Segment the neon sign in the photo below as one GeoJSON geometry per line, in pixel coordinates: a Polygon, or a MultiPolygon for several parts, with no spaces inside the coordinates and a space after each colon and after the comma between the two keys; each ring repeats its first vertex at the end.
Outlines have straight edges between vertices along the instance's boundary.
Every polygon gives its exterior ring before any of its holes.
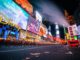
{"type": "Polygon", "coordinates": [[[15,0],[15,2],[21,6],[23,8],[30,14],[34,13],[33,12],[33,8],[32,5],[27,1],[29,0],[15,0]]]}

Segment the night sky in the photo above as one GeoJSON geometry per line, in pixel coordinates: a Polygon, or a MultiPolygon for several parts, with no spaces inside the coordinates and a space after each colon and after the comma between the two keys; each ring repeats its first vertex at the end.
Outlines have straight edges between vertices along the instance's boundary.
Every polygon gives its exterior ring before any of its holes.
{"type": "Polygon", "coordinates": [[[62,8],[60,9],[66,9],[69,13],[69,14],[73,15],[71,14],[74,14],[75,10],[78,8],[80,0],[53,0],[51,1],[55,1],[56,4],[60,7],[62,8]]]}
{"type": "MultiPolygon", "coordinates": [[[[80,0],[48,0],[51,2],[56,4],[61,10],[65,9],[70,13],[68,14],[72,14],[70,15],[74,14],[75,11],[78,7],[80,3],[80,0]]],[[[34,8],[38,8],[40,7],[36,6],[36,3],[39,3],[41,1],[49,1],[47,0],[29,0],[30,2],[34,7],[34,8]]]]}
{"type": "MultiPolygon", "coordinates": [[[[33,6],[35,10],[39,10],[40,12],[40,7],[36,5],[36,3],[40,4],[41,1],[47,2],[45,1],[49,2],[48,1],[52,3],[52,4],[56,4],[56,5],[62,12],[64,15],[64,10],[66,9],[70,15],[74,15],[75,12],[78,8],[80,4],[80,0],[29,0],[30,2],[33,6]]],[[[52,24],[48,21],[44,20],[43,23],[44,24],[47,26],[48,29],[49,25],[51,26],[51,29],[52,35],[56,36],[55,35],[55,31],[54,33],[55,29],[54,26],[55,28],[54,24],[52,24]]],[[[60,29],[61,38],[64,38],[63,34],[64,36],[63,29],[61,26],[60,29]]]]}

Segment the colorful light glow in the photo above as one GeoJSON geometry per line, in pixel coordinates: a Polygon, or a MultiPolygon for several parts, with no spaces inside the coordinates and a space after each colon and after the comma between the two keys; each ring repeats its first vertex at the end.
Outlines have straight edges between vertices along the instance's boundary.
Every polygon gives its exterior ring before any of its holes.
{"type": "Polygon", "coordinates": [[[46,28],[45,28],[42,26],[40,26],[39,35],[42,36],[46,35],[46,28]]]}
{"type": "Polygon", "coordinates": [[[78,35],[78,32],[76,24],[73,25],[68,27],[68,31],[71,37],[71,40],[77,40],[77,36],[75,35],[78,35]]]}
{"type": "Polygon", "coordinates": [[[27,34],[26,31],[22,30],[20,30],[20,39],[26,39],[27,34]]]}
{"type": "Polygon", "coordinates": [[[40,22],[39,21],[34,19],[33,17],[29,16],[28,25],[27,30],[28,30],[34,33],[38,34],[40,26],[40,22]]]}
{"type": "Polygon", "coordinates": [[[74,36],[74,39],[77,40],[77,36],[74,36]]]}
{"type": "Polygon", "coordinates": [[[56,29],[59,29],[59,27],[56,23],[56,29]]]}
{"type": "Polygon", "coordinates": [[[57,23],[55,25],[56,33],[56,37],[60,38],[60,36],[59,27],[57,23]]]}
{"type": "Polygon", "coordinates": [[[79,35],[78,34],[78,29],[76,25],[76,24],[73,25],[68,27],[68,31],[71,36],[79,35]]]}
{"type": "Polygon", "coordinates": [[[73,36],[73,33],[72,26],[69,26],[68,29],[68,33],[71,35],[69,36],[73,36]]]}
{"type": "Polygon", "coordinates": [[[21,4],[21,7],[25,9],[28,13],[32,14],[33,13],[33,9],[32,5],[27,1],[29,0],[15,0],[15,2],[19,4],[20,6],[21,4]]]}
{"type": "Polygon", "coordinates": [[[60,34],[59,30],[56,30],[56,34],[60,34]]]}
{"type": "Polygon", "coordinates": [[[40,20],[38,21],[42,22],[42,17],[38,11],[36,11],[36,20],[40,20]]]}
{"type": "MultiPolygon", "coordinates": [[[[10,19],[7,19],[8,20],[15,24],[19,26],[23,29],[26,29],[27,25],[27,22],[29,14],[26,12],[21,8],[12,0],[4,0],[6,1],[0,0],[0,11],[3,15],[8,17],[10,19]]],[[[6,18],[4,20],[6,21],[6,18]]]]}

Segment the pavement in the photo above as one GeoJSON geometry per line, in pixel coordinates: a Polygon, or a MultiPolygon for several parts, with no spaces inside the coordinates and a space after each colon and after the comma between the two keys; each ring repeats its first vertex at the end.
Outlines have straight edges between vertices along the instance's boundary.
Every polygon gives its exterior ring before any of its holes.
{"type": "Polygon", "coordinates": [[[76,48],[78,47],[72,48],[68,47],[70,46],[64,45],[54,44],[56,45],[52,45],[38,46],[10,46],[4,47],[6,46],[0,47],[0,60],[80,60],[80,47],[76,48]]]}

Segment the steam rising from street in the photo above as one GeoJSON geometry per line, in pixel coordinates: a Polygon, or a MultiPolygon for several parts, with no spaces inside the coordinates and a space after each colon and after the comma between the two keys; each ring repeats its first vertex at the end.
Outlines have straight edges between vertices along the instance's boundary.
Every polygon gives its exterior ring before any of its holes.
{"type": "Polygon", "coordinates": [[[58,24],[63,26],[64,25],[66,27],[70,26],[69,25],[64,16],[62,13],[55,4],[53,4],[50,2],[46,0],[46,2],[42,1],[41,0],[39,5],[39,3],[36,3],[38,7],[40,7],[39,11],[41,8],[41,11],[40,11],[44,17],[46,17],[47,20],[52,23],[58,23],[58,24]]]}

